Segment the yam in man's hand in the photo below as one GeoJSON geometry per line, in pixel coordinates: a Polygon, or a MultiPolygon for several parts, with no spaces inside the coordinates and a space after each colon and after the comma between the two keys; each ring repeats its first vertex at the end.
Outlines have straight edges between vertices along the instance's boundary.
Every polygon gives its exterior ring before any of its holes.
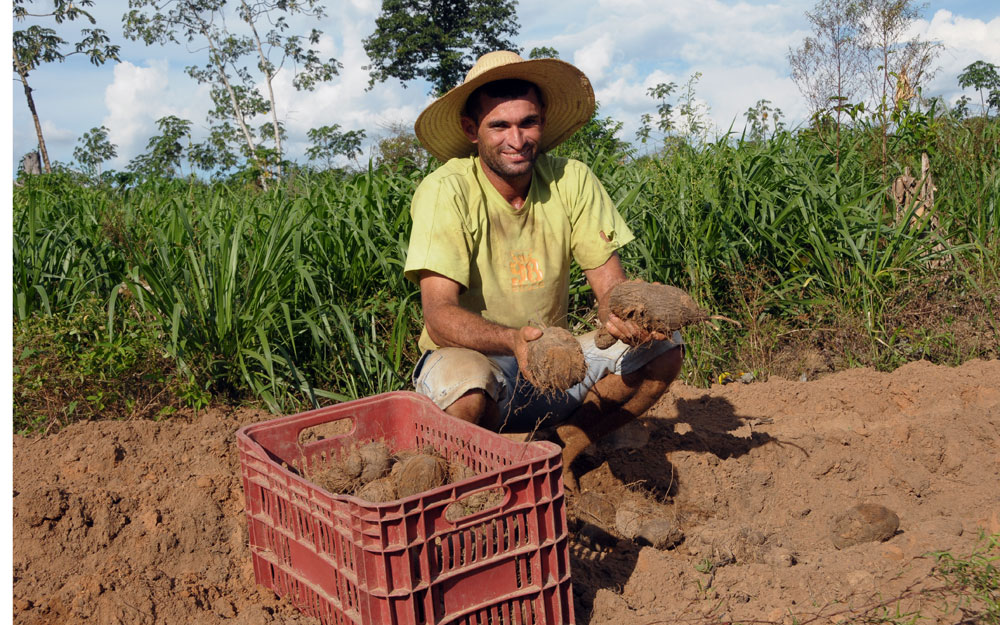
{"type": "Polygon", "coordinates": [[[595,338],[595,344],[600,349],[606,349],[616,342],[615,334],[635,337],[635,331],[626,335],[620,328],[631,328],[627,324],[634,324],[638,331],[648,333],[651,339],[661,340],[670,336],[673,332],[691,324],[714,319],[735,322],[725,317],[710,315],[703,309],[683,290],[674,286],[638,281],[628,281],[614,285],[608,297],[608,304],[610,312],[609,324],[614,324],[612,328],[616,332],[609,332],[607,328],[601,330],[595,338]]]}
{"type": "Polygon", "coordinates": [[[567,330],[563,328],[551,326],[541,330],[528,327],[522,328],[518,343],[515,350],[520,370],[525,379],[538,389],[547,393],[565,391],[583,380],[586,374],[586,364],[582,349],[576,338],[567,330]]]}

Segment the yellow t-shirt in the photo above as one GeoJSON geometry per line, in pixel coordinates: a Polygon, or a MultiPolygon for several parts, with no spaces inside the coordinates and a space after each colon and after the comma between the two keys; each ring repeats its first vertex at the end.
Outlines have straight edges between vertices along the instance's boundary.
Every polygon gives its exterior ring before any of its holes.
{"type": "MultiPolygon", "coordinates": [[[[421,269],[436,272],[462,284],[459,305],[495,323],[514,328],[531,325],[567,327],[568,291],[571,257],[585,270],[603,266],[613,252],[635,238],[605,190],[591,170],[581,162],[542,154],[535,163],[529,193],[521,210],[514,210],[484,175],[478,156],[451,160],[427,177],[417,188],[411,204],[412,227],[404,275],[417,284],[421,269]],[[603,230],[608,240],[599,236],[603,230]]],[[[422,350],[437,349],[424,327],[418,344],[422,350]]]]}

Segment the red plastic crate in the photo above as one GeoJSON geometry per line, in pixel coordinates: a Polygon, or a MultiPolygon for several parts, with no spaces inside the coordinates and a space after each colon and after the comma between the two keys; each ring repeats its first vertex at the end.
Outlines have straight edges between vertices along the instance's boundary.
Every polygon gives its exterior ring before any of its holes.
{"type": "Polygon", "coordinates": [[[488,624],[563,625],[574,621],[560,447],[549,442],[518,443],[447,415],[425,397],[411,392],[392,392],[244,427],[237,433],[252,557],[257,581],[325,624],[379,625],[488,624]],[[447,459],[468,465],[478,476],[388,503],[372,503],[347,495],[334,495],[300,476],[318,463],[322,465],[350,443],[383,439],[393,451],[431,446],[447,459]],[[502,504],[451,522],[444,516],[448,505],[477,492],[500,488],[503,492],[502,504]],[[300,433],[310,427],[350,418],[351,432],[300,445],[300,433]]]}

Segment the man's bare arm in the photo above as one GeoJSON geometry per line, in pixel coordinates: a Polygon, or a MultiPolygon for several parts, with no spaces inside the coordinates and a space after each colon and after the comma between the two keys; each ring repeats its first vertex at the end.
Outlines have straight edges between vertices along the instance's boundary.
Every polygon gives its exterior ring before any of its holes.
{"type": "Polygon", "coordinates": [[[598,301],[598,314],[604,326],[613,337],[631,345],[639,345],[654,340],[662,340],[668,337],[661,332],[647,332],[632,321],[623,320],[612,314],[609,308],[609,299],[612,288],[619,283],[628,280],[617,252],[613,252],[610,258],[602,266],[589,270],[584,270],[585,277],[593,290],[598,301]]]}
{"type": "Polygon", "coordinates": [[[461,284],[438,273],[425,270],[420,273],[421,300],[426,328],[430,337],[438,346],[463,347],[475,350],[485,354],[506,355],[517,355],[523,351],[525,343],[541,336],[541,331],[536,328],[529,327],[514,329],[488,321],[480,315],[461,308],[458,301],[461,284]]]}
{"type": "Polygon", "coordinates": [[[584,270],[584,274],[594,293],[598,302],[598,314],[602,323],[607,324],[610,313],[608,303],[609,296],[613,287],[619,283],[628,280],[616,251],[602,266],[588,270],[584,270]]]}

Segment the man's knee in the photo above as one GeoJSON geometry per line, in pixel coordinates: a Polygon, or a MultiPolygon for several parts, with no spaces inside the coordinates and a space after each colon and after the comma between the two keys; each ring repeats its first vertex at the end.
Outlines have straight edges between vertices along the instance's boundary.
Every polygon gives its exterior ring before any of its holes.
{"type": "Polygon", "coordinates": [[[429,397],[441,408],[447,411],[453,404],[458,404],[456,410],[466,414],[478,408],[477,399],[467,398],[470,394],[478,392],[488,397],[495,397],[499,391],[496,366],[484,355],[471,350],[456,348],[443,348],[425,355],[414,382],[415,390],[429,397]],[[465,409],[466,404],[470,404],[473,408],[465,409]]]}
{"type": "Polygon", "coordinates": [[[661,355],[645,366],[650,368],[649,373],[649,377],[662,381],[669,385],[677,376],[681,369],[683,361],[683,346],[678,346],[661,355]]]}
{"type": "Polygon", "coordinates": [[[488,428],[492,426],[498,411],[496,403],[483,389],[471,389],[443,410],[453,417],[488,428]]]}
{"type": "Polygon", "coordinates": [[[647,394],[658,396],[663,394],[679,373],[683,362],[683,348],[679,346],[658,356],[634,372],[623,377],[628,385],[638,387],[638,391],[647,394]]]}

